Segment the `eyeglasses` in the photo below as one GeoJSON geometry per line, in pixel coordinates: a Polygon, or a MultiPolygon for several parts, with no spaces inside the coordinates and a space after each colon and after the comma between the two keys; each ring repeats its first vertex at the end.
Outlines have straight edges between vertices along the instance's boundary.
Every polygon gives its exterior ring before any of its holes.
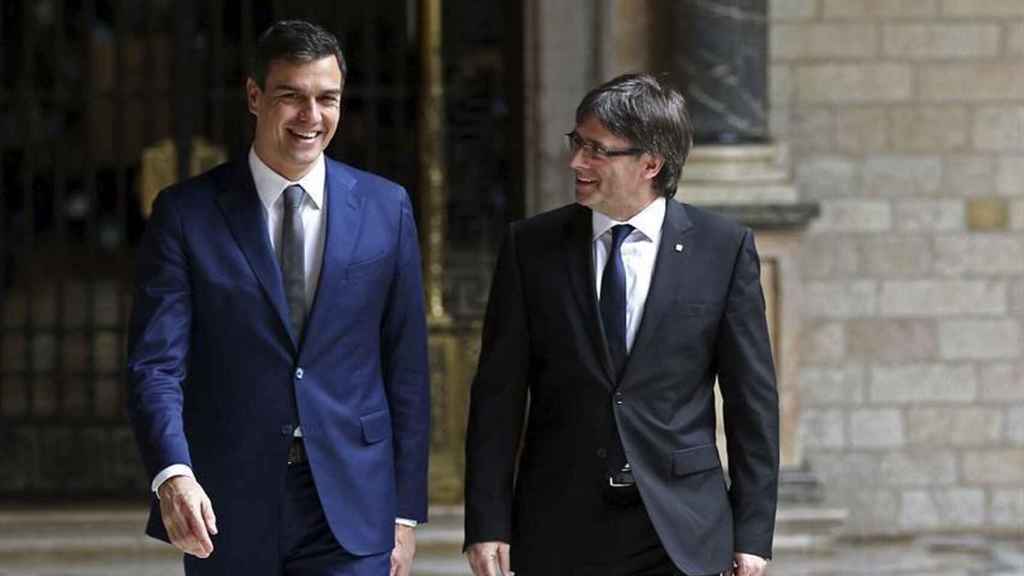
{"type": "Polygon", "coordinates": [[[633,156],[641,154],[647,151],[637,147],[618,149],[607,149],[600,144],[595,142],[586,140],[574,130],[565,134],[567,138],[567,143],[570,153],[574,155],[581,150],[586,158],[591,159],[606,159],[611,157],[626,156],[633,156]]]}

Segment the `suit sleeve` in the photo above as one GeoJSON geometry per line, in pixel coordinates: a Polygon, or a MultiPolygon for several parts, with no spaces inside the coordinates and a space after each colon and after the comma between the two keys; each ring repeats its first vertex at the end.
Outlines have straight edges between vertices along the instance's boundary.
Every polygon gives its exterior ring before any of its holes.
{"type": "Polygon", "coordinates": [[[182,387],[187,371],[192,314],[191,293],[187,256],[180,214],[174,204],[174,194],[168,190],[159,195],[139,249],[132,317],[130,325],[127,355],[127,409],[149,478],[154,478],[159,471],[173,464],[191,465],[182,419],[183,393],[182,387]]]}
{"type": "Polygon", "coordinates": [[[466,450],[465,545],[478,542],[497,541],[509,542],[511,537],[513,487],[517,452],[525,415],[530,364],[527,316],[516,244],[514,224],[508,231],[496,265],[483,331],[478,370],[471,389],[466,450]]]}
{"type": "Polygon", "coordinates": [[[397,517],[426,523],[428,502],[427,487],[430,429],[430,392],[424,298],[421,276],[421,263],[416,230],[408,197],[403,190],[402,195],[398,234],[398,258],[382,324],[381,347],[384,384],[391,414],[394,449],[395,473],[398,500],[397,517]]]}
{"type": "Polygon", "coordinates": [[[731,502],[734,520],[735,551],[771,558],[777,498],[779,459],[779,426],[778,399],[762,289],[760,282],[760,263],[751,232],[746,230],[735,263],[722,327],[717,345],[719,385],[723,396],[724,420],[728,451],[731,502]]]}

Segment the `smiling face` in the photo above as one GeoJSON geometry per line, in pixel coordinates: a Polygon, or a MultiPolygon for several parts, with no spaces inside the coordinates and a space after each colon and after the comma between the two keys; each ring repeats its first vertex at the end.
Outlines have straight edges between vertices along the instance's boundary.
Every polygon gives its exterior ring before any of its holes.
{"type": "MultiPolygon", "coordinates": [[[[608,157],[597,154],[587,154],[583,147],[573,153],[569,167],[575,172],[575,196],[578,203],[609,216],[618,221],[625,221],[641,211],[658,197],[653,186],[653,180],[660,170],[664,161],[649,153],[608,157]]],[[[613,134],[593,116],[588,116],[574,128],[576,133],[583,141],[607,150],[620,150],[634,147],[631,142],[613,134]]]]}
{"type": "Polygon", "coordinates": [[[297,181],[309,171],[333,137],[341,115],[342,74],[336,57],[330,56],[321,59],[304,62],[273,60],[267,70],[265,86],[261,88],[251,77],[246,84],[249,111],[257,118],[253,146],[260,159],[276,172],[291,181],[297,181]]]}

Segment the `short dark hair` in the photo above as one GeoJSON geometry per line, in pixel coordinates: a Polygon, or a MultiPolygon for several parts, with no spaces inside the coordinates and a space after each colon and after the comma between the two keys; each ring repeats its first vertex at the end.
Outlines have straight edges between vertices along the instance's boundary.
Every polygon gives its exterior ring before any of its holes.
{"type": "Polygon", "coordinates": [[[335,35],[318,25],[302,20],[282,20],[274,23],[259,36],[251,58],[249,75],[261,89],[265,88],[266,75],[271,63],[276,60],[283,60],[295,63],[304,63],[332,56],[336,57],[344,81],[347,76],[347,65],[338,41],[335,35]]]}
{"type": "Polygon", "coordinates": [[[619,76],[590,91],[583,99],[576,110],[576,121],[578,125],[590,117],[594,118],[613,134],[629,140],[631,145],[662,157],[665,163],[652,185],[669,199],[675,195],[679,179],[693,140],[693,129],[683,96],[676,90],[663,84],[651,74],[634,73],[619,76]]]}

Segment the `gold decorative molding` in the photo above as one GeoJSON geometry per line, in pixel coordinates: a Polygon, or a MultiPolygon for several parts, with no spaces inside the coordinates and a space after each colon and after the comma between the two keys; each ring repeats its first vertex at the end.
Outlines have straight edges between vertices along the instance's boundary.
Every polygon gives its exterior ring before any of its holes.
{"type": "MultiPolygon", "coordinates": [[[[144,217],[148,219],[151,213],[153,204],[161,190],[177,182],[178,178],[177,162],[178,158],[176,145],[172,139],[166,138],[144,149],[142,153],[138,187],[140,195],[140,208],[144,217]]],[[[192,140],[189,173],[190,177],[200,174],[226,161],[227,157],[223,149],[211,143],[201,136],[192,140]]]]}
{"type": "Polygon", "coordinates": [[[477,321],[432,326],[429,335],[432,405],[431,448],[429,481],[431,505],[454,505],[463,502],[464,452],[466,433],[466,417],[470,385],[476,370],[480,347],[481,322],[477,321]]]}
{"type": "Polygon", "coordinates": [[[446,234],[447,207],[446,196],[446,169],[444,157],[444,93],[442,59],[442,0],[419,0],[419,22],[420,84],[421,88],[418,110],[418,189],[421,200],[422,231],[424,230],[423,254],[427,317],[431,326],[450,324],[451,320],[445,309],[443,300],[445,271],[444,256],[444,241],[446,234]]]}

